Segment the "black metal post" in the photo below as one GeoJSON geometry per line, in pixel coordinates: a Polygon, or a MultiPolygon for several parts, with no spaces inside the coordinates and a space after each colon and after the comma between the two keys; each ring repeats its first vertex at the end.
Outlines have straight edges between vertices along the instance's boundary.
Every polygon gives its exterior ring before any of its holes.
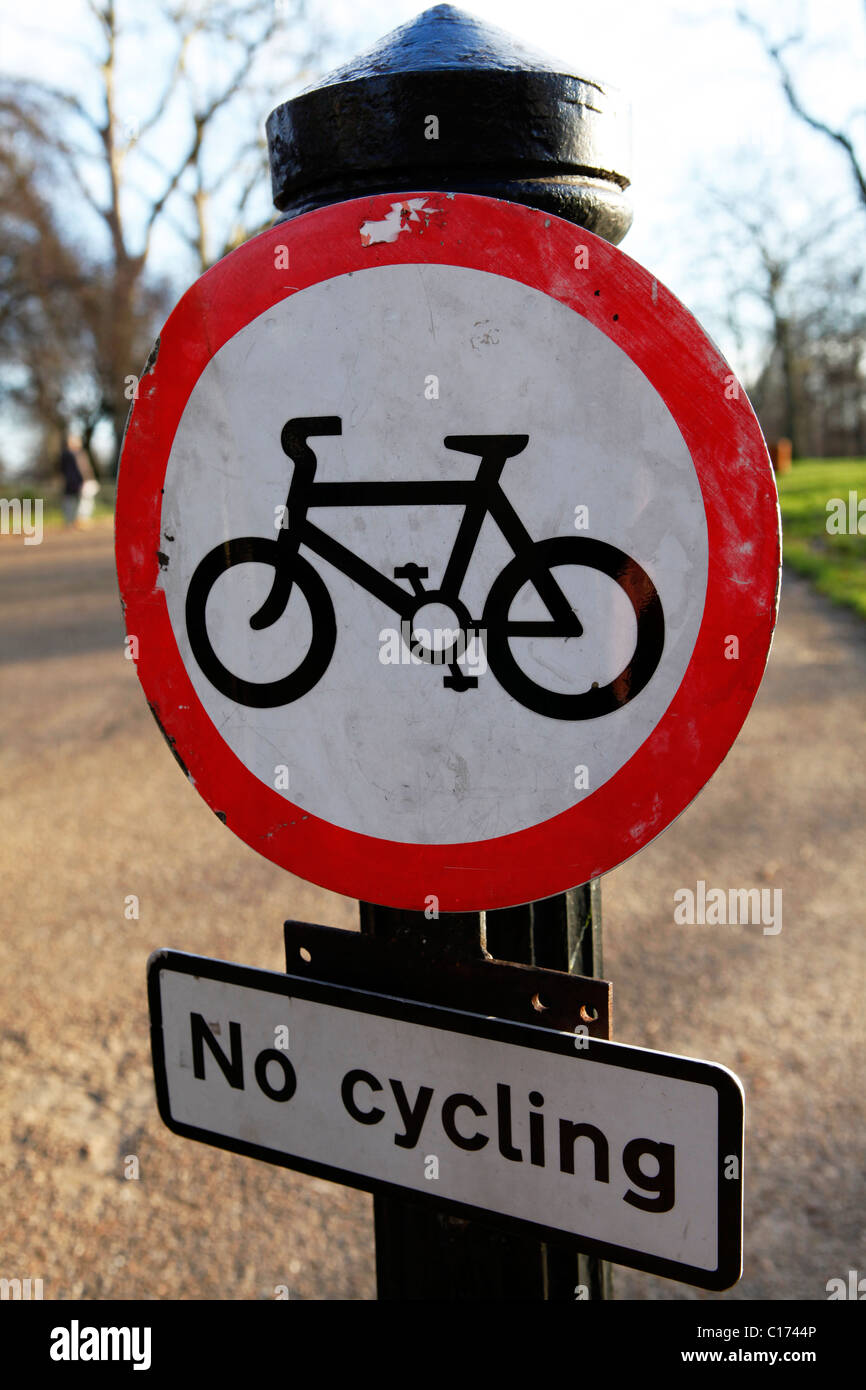
{"type": "MultiPolygon", "coordinates": [[[[559,63],[451,6],[439,5],[386,36],[372,49],[270,114],[268,134],[275,205],[288,218],[336,202],[372,193],[435,190],[473,193],[540,207],[618,244],[630,226],[627,116],[617,93],[605,83],[577,76],[559,63]]],[[[378,1293],[382,1299],[515,1299],[574,1300],[581,1285],[589,1298],[610,1297],[608,1267],[601,1261],[500,1231],[488,1225],[430,1213],[407,1200],[375,1198],[378,1293]]],[[[429,961],[488,957],[590,976],[602,974],[600,892],[598,881],[546,900],[495,912],[447,914],[432,922],[424,915],[361,903],[361,931],[382,940],[414,945],[429,961]]]]}

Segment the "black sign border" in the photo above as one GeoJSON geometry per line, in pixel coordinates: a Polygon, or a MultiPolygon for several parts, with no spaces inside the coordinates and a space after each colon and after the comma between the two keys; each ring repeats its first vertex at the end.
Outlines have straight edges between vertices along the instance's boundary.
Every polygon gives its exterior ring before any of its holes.
{"type": "Polygon", "coordinates": [[[176,1135],[361,1190],[416,1201],[465,1219],[478,1220],[619,1264],[716,1292],[731,1288],[742,1274],[742,1210],[744,1109],[742,1092],[734,1075],[717,1064],[589,1038],[578,1054],[573,1035],[536,1026],[482,1016],[298,976],[162,949],[151,954],[147,966],[152,1056],[158,1111],[165,1125],[176,1135]],[[577,1062],[586,1059],[711,1086],[717,1092],[719,1108],[718,1149],[718,1266],[709,1270],[586,1237],[344,1169],[295,1156],[178,1121],[171,1114],[163,1039],[160,978],[163,971],[185,974],[399,1020],[571,1057],[577,1062]],[[724,1160],[733,1153],[739,1161],[739,1178],[723,1177],[724,1160]]]}

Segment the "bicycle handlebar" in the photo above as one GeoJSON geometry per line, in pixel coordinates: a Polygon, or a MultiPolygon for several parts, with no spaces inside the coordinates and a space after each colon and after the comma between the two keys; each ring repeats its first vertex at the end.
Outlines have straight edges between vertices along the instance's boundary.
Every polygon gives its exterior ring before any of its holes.
{"type": "Polygon", "coordinates": [[[311,480],[315,472],[317,459],[314,452],[307,442],[309,437],[342,435],[342,423],[340,417],[328,417],[295,417],[286,422],[281,432],[281,446],[286,455],[294,462],[297,472],[307,481],[311,480]]]}

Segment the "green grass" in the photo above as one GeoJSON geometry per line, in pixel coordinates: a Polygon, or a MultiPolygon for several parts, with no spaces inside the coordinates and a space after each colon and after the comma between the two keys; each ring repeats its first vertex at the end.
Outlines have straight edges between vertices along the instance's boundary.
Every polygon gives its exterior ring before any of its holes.
{"type": "MultiPolygon", "coordinates": [[[[866,534],[828,534],[828,501],[841,497],[847,508],[849,492],[856,491],[858,499],[866,499],[866,459],[828,459],[796,461],[790,473],[777,476],[783,525],[783,562],[811,580],[819,592],[836,602],[849,607],[866,620],[866,534]]],[[[861,523],[866,533],[865,515],[861,523]]]]}

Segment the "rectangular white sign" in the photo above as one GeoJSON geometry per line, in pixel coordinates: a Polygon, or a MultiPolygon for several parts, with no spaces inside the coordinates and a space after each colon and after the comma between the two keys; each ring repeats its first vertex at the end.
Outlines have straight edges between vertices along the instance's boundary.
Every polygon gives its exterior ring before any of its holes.
{"type": "Polygon", "coordinates": [[[726,1068],[705,1062],[384,996],[170,951],[160,951],[148,963],[154,1070],[161,1117],[175,1133],[370,1191],[407,1190],[465,1216],[495,1215],[498,1224],[531,1223],[543,1240],[569,1243],[587,1253],[711,1289],[727,1288],[740,1277],[743,1102],[740,1081],[726,1068]]]}

